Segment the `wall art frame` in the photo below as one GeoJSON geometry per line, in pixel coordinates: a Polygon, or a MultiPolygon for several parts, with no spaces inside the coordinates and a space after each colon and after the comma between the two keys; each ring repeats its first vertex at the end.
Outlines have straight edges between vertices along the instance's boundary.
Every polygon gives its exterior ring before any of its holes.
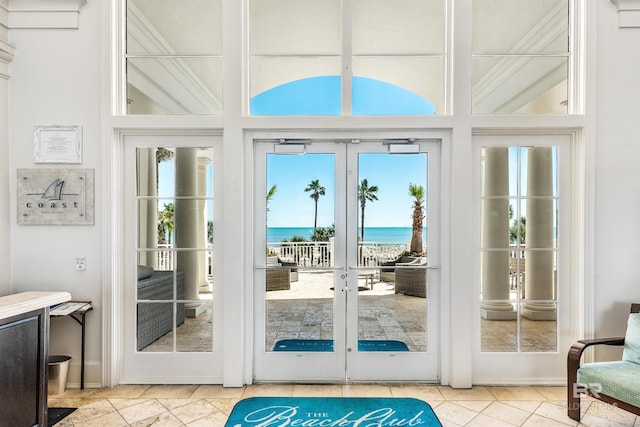
{"type": "Polygon", "coordinates": [[[34,163],[82,164],[82,127],[73,125],[41,125],[35,126],[34,133],[34,163]]]}

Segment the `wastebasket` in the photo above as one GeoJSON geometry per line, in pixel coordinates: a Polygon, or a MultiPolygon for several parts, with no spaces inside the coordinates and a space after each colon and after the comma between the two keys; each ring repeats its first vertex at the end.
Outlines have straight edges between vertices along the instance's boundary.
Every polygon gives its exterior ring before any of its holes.
{"type": "Polygon", "coordinates": [[[48,357],[48,394],[52,395],[60,394],[65,392],[69,365],[71,358],[70,356],[56,355],[48,357]]]}

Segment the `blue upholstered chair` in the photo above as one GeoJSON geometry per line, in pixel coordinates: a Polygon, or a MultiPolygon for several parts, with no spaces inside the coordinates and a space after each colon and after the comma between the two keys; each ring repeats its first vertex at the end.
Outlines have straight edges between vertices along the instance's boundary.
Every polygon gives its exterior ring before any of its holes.
{"type": "Polygon", "coordinates": [[[577,341],[569,350],[567,367],[568,371],[567,391],[568,395],[568,417],[580,422],[580,395],[585,394],[640,416],[640,304],[632,304],[625,337],[584,340],[577,341]],[[580,365],[580,358],[585,349],[594,345],[605,345],[624,346],[622,360],[618,361],[587,363],[580,365]]]}

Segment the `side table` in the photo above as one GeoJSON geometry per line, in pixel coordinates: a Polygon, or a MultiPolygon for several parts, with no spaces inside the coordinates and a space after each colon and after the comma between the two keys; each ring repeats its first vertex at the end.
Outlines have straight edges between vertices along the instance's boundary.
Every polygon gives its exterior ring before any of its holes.
{"type": "Polygon", "coordinates": [[[85,317],[87,312],[93,310],[93,307],[91,301],[70,301],[68,302],[51,307],[49,313],[51,317],[61,317],[68,316],[75,320],[81,327],[81,369],[80,388],[84,390],[85,352],[85,341],[86,321],[85,317]]]}

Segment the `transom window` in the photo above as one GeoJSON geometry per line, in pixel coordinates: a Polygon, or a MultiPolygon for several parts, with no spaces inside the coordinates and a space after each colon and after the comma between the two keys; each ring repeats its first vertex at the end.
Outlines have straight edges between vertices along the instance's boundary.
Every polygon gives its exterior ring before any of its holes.
{"type": "Polygon", "coordinates": [[[444,110],[444,60],[445,20],[443,0],[354,0],[350,1],[330,0],[250,0],[250,115],[414,115],[441,114],[444,110]]]}
{"type": "Polygon", "coordinates": [[[124,59],[126,74],[126,114],[174,115],[222,114],[222,0],[126,0],[126,51],[124,59]]]}
{"type": "Polygon", "coordinates": [[[473,0],[472,112],[476,114],[566,114],[568,110],[568,73],[570,60],[569,15],[569,0],[473,0]]]}

